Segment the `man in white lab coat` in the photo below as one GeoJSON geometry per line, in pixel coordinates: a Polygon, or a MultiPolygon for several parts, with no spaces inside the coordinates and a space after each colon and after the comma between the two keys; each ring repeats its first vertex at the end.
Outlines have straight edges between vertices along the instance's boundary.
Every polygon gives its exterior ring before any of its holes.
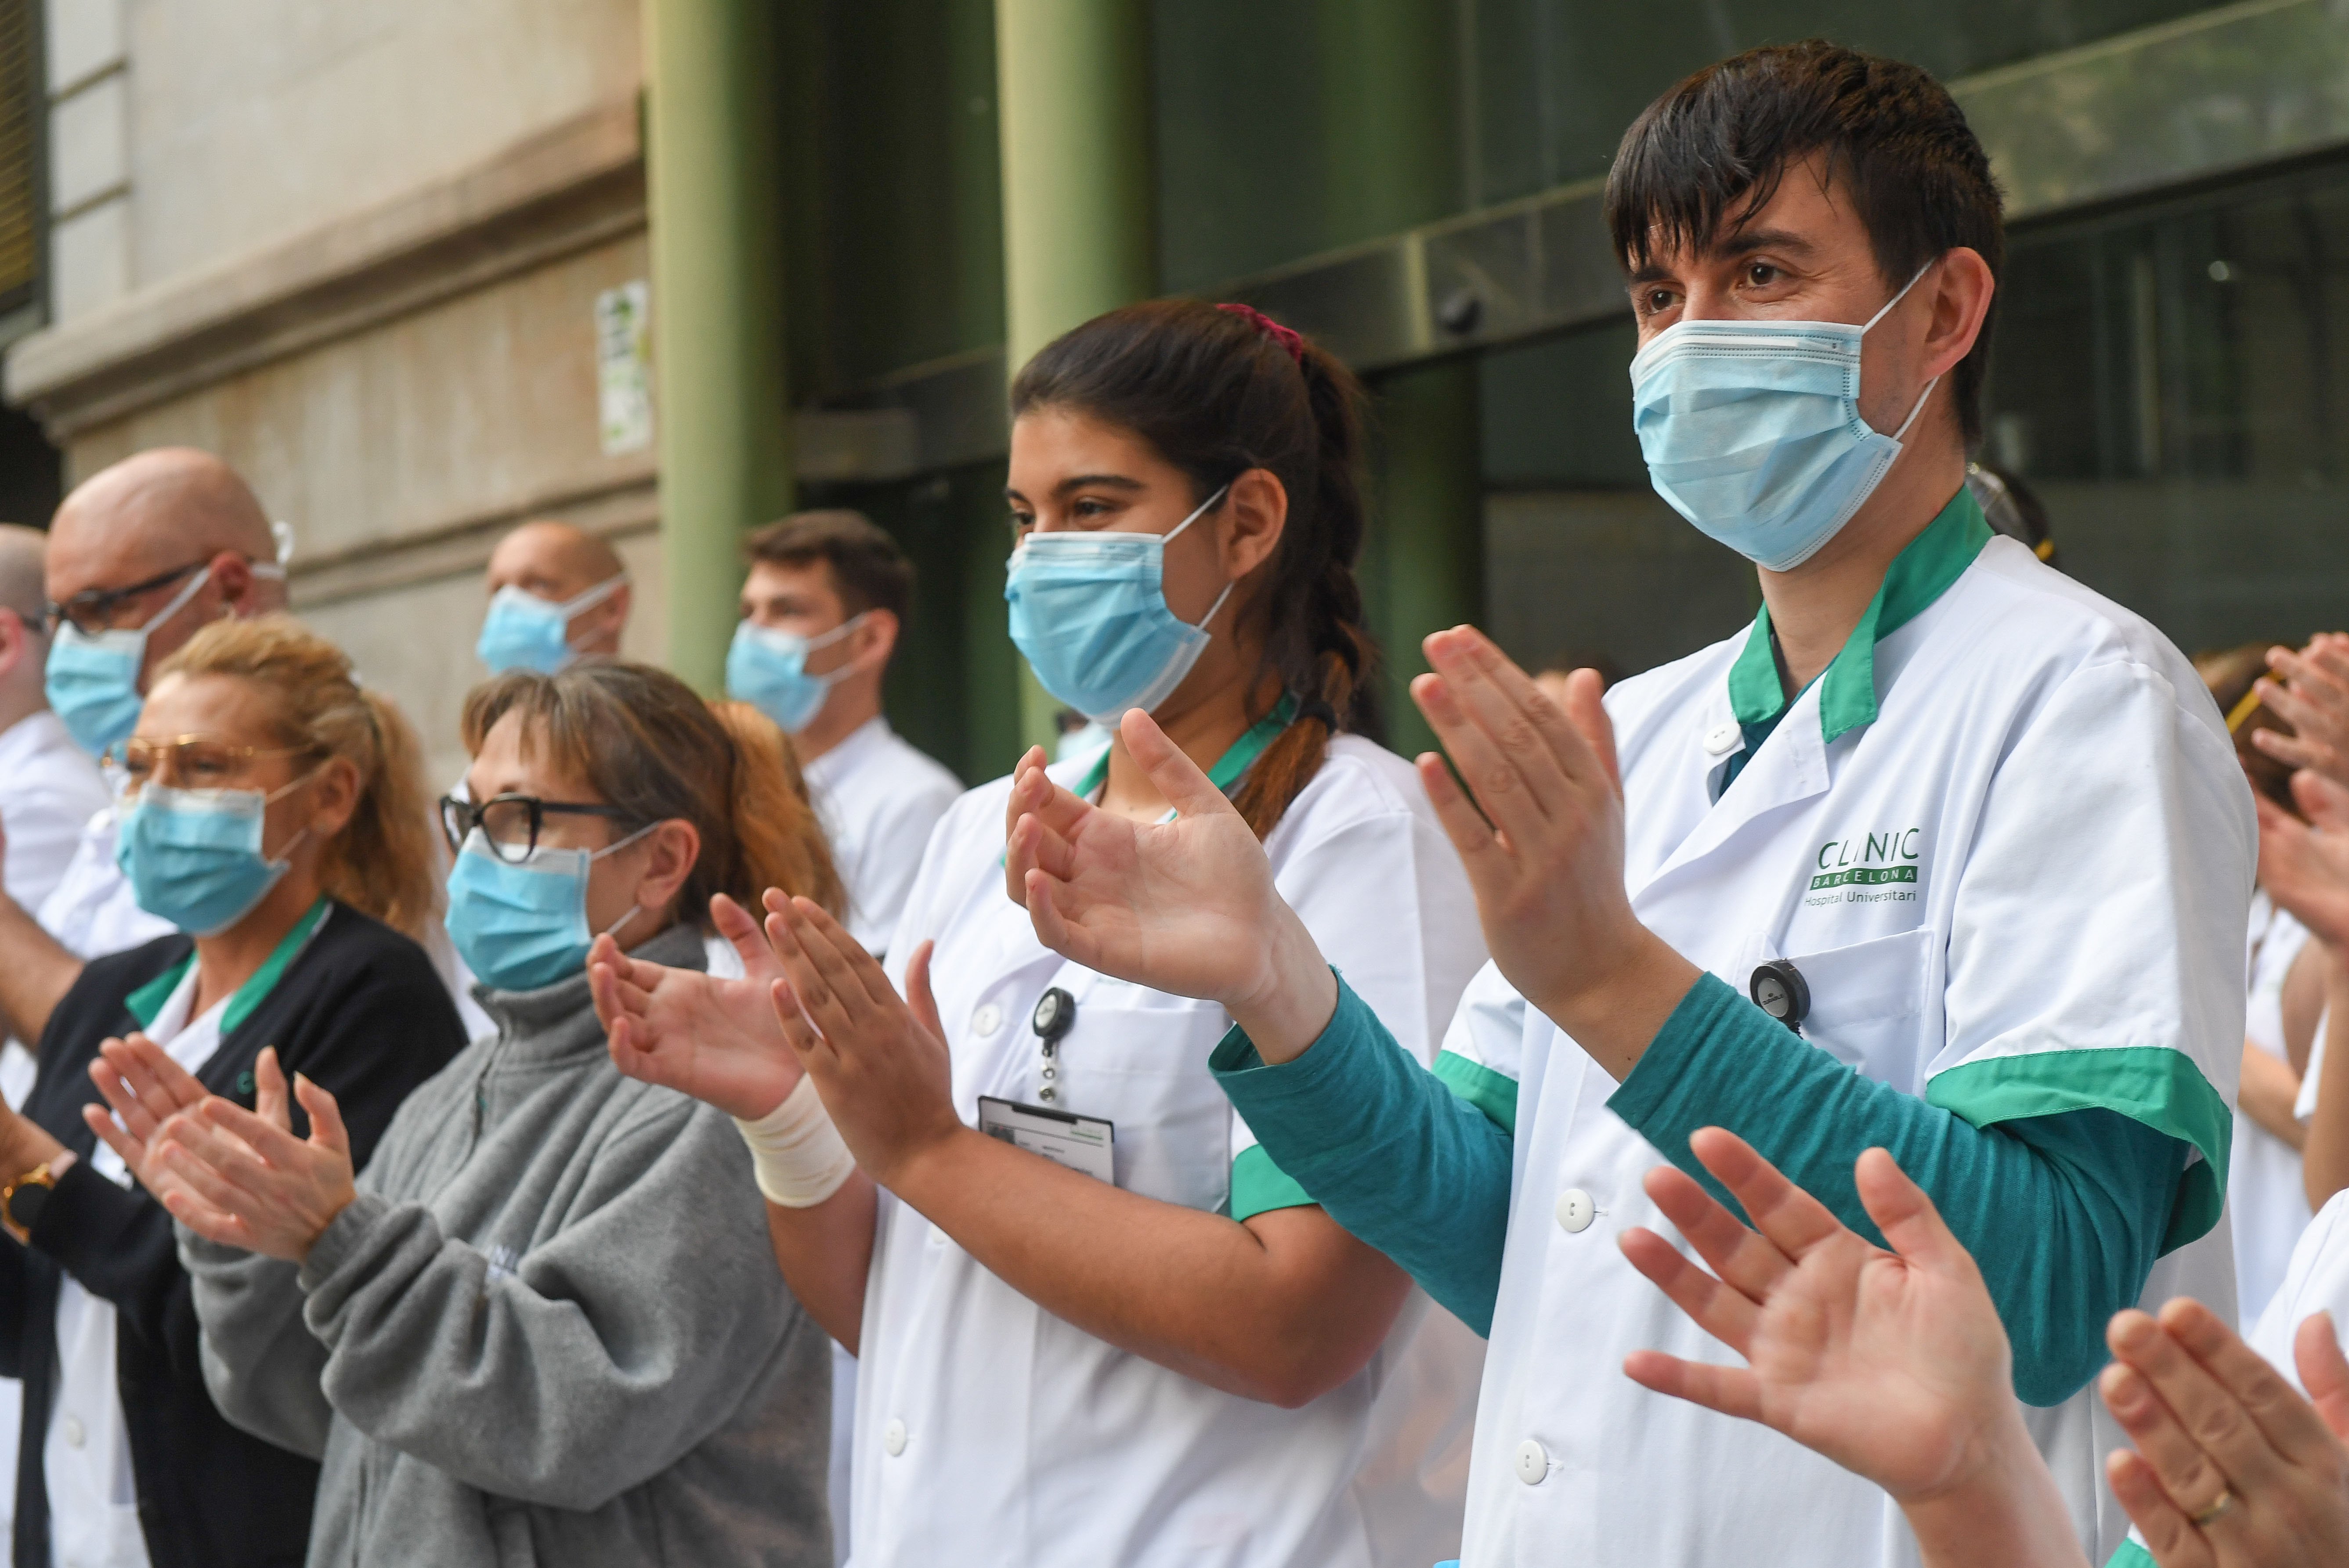
{"type": "MultiPolygon", "coordinates": [[[[78,747],[93,758],[127,740],[135,726],[150,672],[209,621],[281,610],[285,603],[280,540],[248,486],[221,459],[193,449],[156,449],[126,459],[85,480],[63,501],[48,531],[43,569],[52,624],[44,684],[50,706],[78,747]]],[[[172,931],[171,925],[140,909],[115,861],[116,820],[110,806],[89,817],[59,882],[37,907],[0,896],[0,1019],[19,1040],[36,1042],[53,1007],[91,957],[123,950],[172,931]]]]}
{"type": "MultiPolygon", "coordinates": [[[[727,667],[729,696],[756,705],[789,734],[849,900],[846,928],[875,957],[885,954],[934,829],[963,790],[955,775],[896,735],[883,712],[883,678],[911,611],[915,571],[894,539],[855,511],[832,510],[793,513],[753,533],[745,543],[750,564],[727,667]]],[[[837,1560],[846,1563],[856,1361],[835,1344],[833,1453],[829,1481],[837,1560]]]]}
{"type": "Polygon", "coordinates": [[[883,678],[911,613],[914,570],[895,540],[860,513],[845,510],[795,513],[753,533],[745,544],[750,565],[740,600],[740,619],[728,661],[728,694],[757,706],[789,733],[851,902],[847,928],[875,956],[884,954],[934,826],[963,790],[955,775],[896,735],[883,712],[883,678]]]}
{"type": "MultiPolygon", "coordinates": [[[[109,806],[109,795],[94,759],[77,747],[47,700],[43,679],[49,644],[42,563],[47,537],[36,528],[0,523],[0,829],[5,834],[5,892],[22,908],[37,909],[59,883],[92,815],[109,806]]],[[[5,1087],[6,1068],[0,1067],[0,1087],[5,1087]]]]}
{"type": "Polygon", "coordinates": [[[2222,1209],[2245,996],[2239,954],[2255,854],[2251,801],[2219,715],[2189,663],[2153,628],[1992,534],[1965,487],[2002,240],[2000,201],[1981,148],[1945,90],[1918,69],[1817,43],[1754,51],[1698,73],[1660,98],[1626,134],[1606,201],[1640,336],[1631,370],[1634,421],[1656,489],[1695,526],[1757,563],[1764,610],[1736,636],[1600,693],[1588,670],[1555,704],[1473,629],[1435,634],[1413,693],[1475,799],[1431,755],[1419,772],[1468,868],[1494,963],[1467,990],[1432,1075],[1395,1068],[1404,1059],[1273,892],[1246,828],[1136,714],[1123,732],[1184,820],[1123,828],[1060,790],[1013,830],[1009,861],[1043,940],[1091,968],[1225,1003],[1238,1025],[1211,1063],[1276,1164],[1489,1338],[1462,1556],[1470,1568],[1572,1562],[1671,1568],[1886,1568],[1915,1562],[1915,1542],[1884,1493],[1770,1431],[1648,1392],[1622,1370],[1635,1349],[1718,1360],[1722,1350],[1632,1270],[1615,1241],[1633,1226],[1671,1233],[1640,1179],[1667,1159],[1709,1182],[1688,1141],[1702,1126],[1727,1126],[1868,1235],[1851,1173],[1865,1148],[1889,1147],[1976,1255],[2013,1342],[2015,1384],[2091,1557],[2101,1563],[2127,1531],[2099,1462],[2120,1434],[2085,1392],[2116,1308],[2191,1293],[2231,1314],[2232,1267],[2222,1209]]]}

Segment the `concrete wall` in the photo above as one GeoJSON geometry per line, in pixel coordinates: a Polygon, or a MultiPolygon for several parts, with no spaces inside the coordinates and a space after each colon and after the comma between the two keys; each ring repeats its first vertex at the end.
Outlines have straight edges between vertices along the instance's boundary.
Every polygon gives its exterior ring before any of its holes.
{"type": "Polygon", "coordinates": [[[291,586],[296,612],[351,650],[369,681],[394,694],[425,735],[437,783],[462,767],[454,725],[462,692],[483,674],[471,654],[484,602],[478,574],[495,539],[523,516],[565,516],[616,539],[639,583],[628,652],[663,655],[654,458],[649,449],[607,454],[600,441],[594,305],[599,292],[647,276],[636,0],[411,0],[398,5],[292,0],[47,0],[52,147],[53,324],[8,352],[8,400],[32,407],[67,455],[69,480],[145,447],[186,443],[222,454],[296,532],[291,586]]]}

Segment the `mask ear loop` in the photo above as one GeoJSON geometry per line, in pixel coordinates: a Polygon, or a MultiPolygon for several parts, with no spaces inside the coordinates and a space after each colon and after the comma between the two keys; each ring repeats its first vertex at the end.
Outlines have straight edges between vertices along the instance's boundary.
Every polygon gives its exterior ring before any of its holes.
{"type": "MultiPolygon", "coordinates": [[[[617,841],[589,854],[590,862],[618,851],[643,839],[663,824],[664,820],[648,824],[617,841]]],[[[599,934],[612,936],[645,910],[640,903],[633,903],[628,910],[599,934]]],[[[585,890],[584,879],[580,892],[584,903],[585,890]]]]}
{"type": "MultiPolygon", "coordinates": [[[[1938,257],[1926,263],[1861,328],[1862,337],[1889,313],[1939,261],[1938,257]]],[[[1928,382],[1909,413],[1890,438],[1896,443],[1900,442],[1920,414],[1927,401],[1940,377],[1937,376],[1928,382]]]]}
{"type": "MultiPolygon", "coordinates": [[[[1227,481],[1174,529],[1161,538],[1161,548],[1186,530],[1199,517],[1216,506],[1228,492],[1231,485],[1227,481]]],[[[1229,597],[1237,584],[1237,580],[1228,581],[1200,622],[1192,624],[1194,629],[1204,631],[1229,597]]]]}
{"type": "MultiPolygon", "coordinates": [[[[311,770],[277,789],[264,795],[264,809],[316,779],[335,759],[330,757],[311,770]]],[[[311,831],[311,824],[305,824],[282,848],[278,857],[269,857],[264,851],[263,860],[273,867],[285,868],[289,866],[292,854],[311,831]]]]}

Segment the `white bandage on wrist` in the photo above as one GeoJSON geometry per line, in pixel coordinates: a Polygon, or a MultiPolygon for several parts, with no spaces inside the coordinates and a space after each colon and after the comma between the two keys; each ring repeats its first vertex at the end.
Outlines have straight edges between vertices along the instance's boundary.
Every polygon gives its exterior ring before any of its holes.
{"type": "Polygon", "coordinates": [[[791,1208],[812,1208],[831,1197],[854,1171],[854,1160],[832,1122],[811,1078],[803,1076],[797,1086],[775,1109],[755,1122],[736,1119],[736,1124],[753,1156],[757,1182],[761,1193],[776,1205],[791,1208]]]}

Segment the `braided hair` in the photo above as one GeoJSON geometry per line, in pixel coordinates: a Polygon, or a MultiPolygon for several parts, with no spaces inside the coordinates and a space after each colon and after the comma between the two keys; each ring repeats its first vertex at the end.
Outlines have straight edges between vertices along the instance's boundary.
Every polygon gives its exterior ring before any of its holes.
{"type": "Polygon", "coordinates": [[[1298,704],[1293,718],[1255,761],[1233,802],[1261,840],[1324,763],[1330,737],[1341,731],[1375,734],[1379,727],[1372,674],[1379,655],[1363,621],[1362,594],[1354,573],[1366,531],[1361,466],[1363,392],[1354,375],[1325,349],[1248,307],[1161,299],[1109,312],[1063,335],[1038,353],[1014,380],[1009,399],[1013,418],[1040,407],[1071,411],[1133,432],[1188,477],[1198,502],[1253,469],[1277,476],[1288,497],[1287,522],[1261,591],[1241,609],[1261,638],[1261,665],[1298,704]]]}

